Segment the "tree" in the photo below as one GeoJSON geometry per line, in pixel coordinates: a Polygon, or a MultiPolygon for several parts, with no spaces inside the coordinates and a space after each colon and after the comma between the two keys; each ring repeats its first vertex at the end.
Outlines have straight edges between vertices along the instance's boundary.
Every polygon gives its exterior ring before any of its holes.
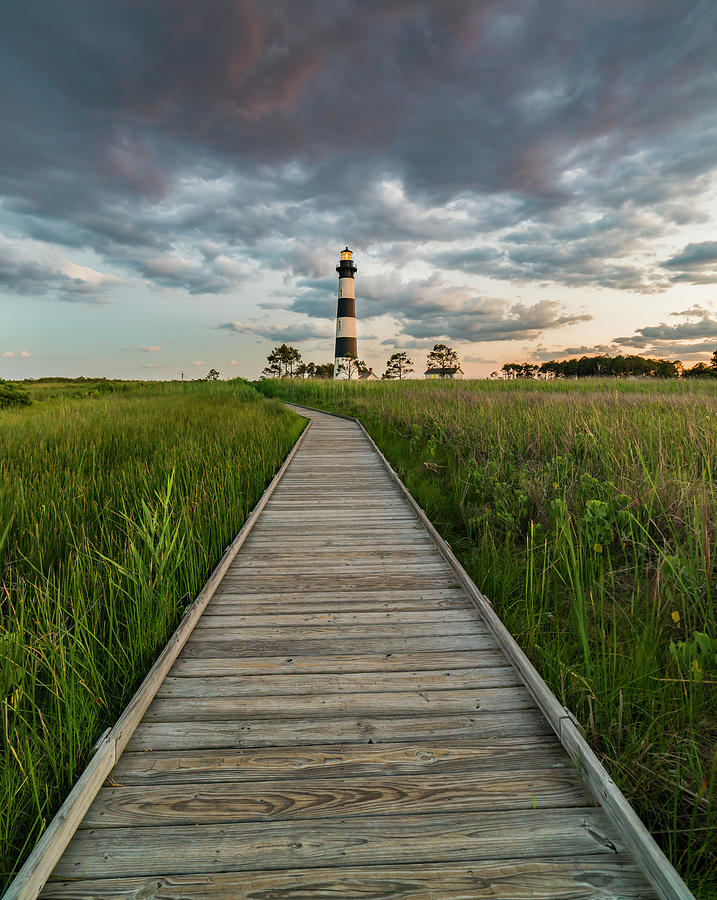
{"type": "Polygon", "coordinates": [[[387,361],[386,366],[386,370],[382,378],[389,380],[396,379],[401,380],[413,371],[413,362],[405,352],[395,352],[387,361]]]}
{"type": "Polygon", "coordinates": [[[355,376],[357,377],[369,370],[364,361],[359,360],[355,355],[349,355],[343,358],[337,369],[337,373],[344,373],[348,380],[355,376]]]}
{"type": "Polygon", "coordinates": [[[332,379],[334,375],[334,364],[331,362],[323,364],[316,364],[314,377],[322,379],[332,379]]]}
{"type": "Polygon", "coordinates": [[[212,368],[205,377],[205,381],[215,381],[219,379],[220,373],[216,369],[212,368]]]}
{"type": "Polygon", "coordinates": [[[294,377],[301,362],[301,354],[296,348],[284,344],[275,347],[267,357],[269,365],[265,367],[262,373],[262,377],[266,378],[277,377],[294,377]]]}
{"type": "Polygon", "coordinates": [[[456,351],[444,344],[435,344],[433,350],[428,354],[427,361],[427,368],[431,368],[440,369],[442,378],[446,376],[448,370],[459,368],[459,360],[456,351]]]}
{"type": "Polygon", "coordinates": [[[296,369],[296,373],[297,377],[306,378],[311,378],[315,377],[315,373],[316,367],[313,362],[303,363],[303,362],[298,365],[296,369]]]}

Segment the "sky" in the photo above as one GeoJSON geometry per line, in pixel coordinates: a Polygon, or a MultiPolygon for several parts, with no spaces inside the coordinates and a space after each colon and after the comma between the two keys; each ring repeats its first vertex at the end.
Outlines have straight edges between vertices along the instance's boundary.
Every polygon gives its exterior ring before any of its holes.
{"type": "Polygon", "coordinates": [[[332,360],[339,252],[346,244],[355,251],[359,355],[380,374],[393,351],[406,350],[421,376],[427,352],[438,341],[456,348],[467,376],[484,377],[507,361],[537,361],[594,353],[637,353],[695,363],[717,349],[717,4],[712,0],[443,0],[302,1],[238,0],[37,0],[4,5],[0,54],[0,377],[16,379],[49,375],[157,379],[202,377],[213,366],[224,377],[258,377],[271,347],[287,341],[316,363],[332,360]]]}

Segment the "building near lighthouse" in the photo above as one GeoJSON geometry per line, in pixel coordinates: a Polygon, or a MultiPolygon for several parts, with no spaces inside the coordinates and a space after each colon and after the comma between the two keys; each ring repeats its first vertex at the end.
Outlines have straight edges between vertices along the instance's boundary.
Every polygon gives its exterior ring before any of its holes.
{"type": "Polygon", "coordinates": [[[340,252],[340,259],[336,269],[339,279],[334,366],[334,378],[348,377],[347,371],[349,358],[356,359],[357,354],[355,295],[355,283],[354,278],[357,268],[353,259],[353,252],[347,246],[340,252]]]}

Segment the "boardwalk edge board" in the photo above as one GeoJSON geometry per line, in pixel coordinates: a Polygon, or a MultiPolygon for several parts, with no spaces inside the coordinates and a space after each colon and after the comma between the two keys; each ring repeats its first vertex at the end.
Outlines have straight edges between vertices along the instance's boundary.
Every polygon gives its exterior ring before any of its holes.
{"type": "Polygon", "coordinates": [[[103,784],[131,737],[162,683],[243,544],[311,427],[309,418],[306,425],[280,467],[220,560],[194,602],[188,608],[182,620],[136,692],[112,728],[98,741],[95,753],[3,896],[3,900],[33,900],[37,898],[103,784]]]}
{"type": "Polygon", "coordinates": [[[562,706],[495,612],[490,601],[476,586],[451,549],[408,490],[358,418],[291,402],[286,404],[300,414],[302,409],[342,418],[356,424],[409,504],[468,593],[484,621],[492,631],[502,649],[516,668],[536,703],[566,751],[578,768],[594,797],[606,811],[661,900],[696,900],[693,895],[583,737],[576,719],[570,710],[562,706]]]}

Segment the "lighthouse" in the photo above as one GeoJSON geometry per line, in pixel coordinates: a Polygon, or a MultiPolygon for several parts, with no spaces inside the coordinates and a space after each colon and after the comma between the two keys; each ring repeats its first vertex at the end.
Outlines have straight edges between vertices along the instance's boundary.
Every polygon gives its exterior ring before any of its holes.
{"type": "Polygon", "coordinates": [[[347,246],[340,254],[340,259],[336,269],[339,280],[337,313],[334,370],[334,378],[347,376],[339,370],[341,365],[345,363],[347,357],[357,357],[355,298],[354,278],[357,268],[353,259],[353,252],[347,246]]]}

